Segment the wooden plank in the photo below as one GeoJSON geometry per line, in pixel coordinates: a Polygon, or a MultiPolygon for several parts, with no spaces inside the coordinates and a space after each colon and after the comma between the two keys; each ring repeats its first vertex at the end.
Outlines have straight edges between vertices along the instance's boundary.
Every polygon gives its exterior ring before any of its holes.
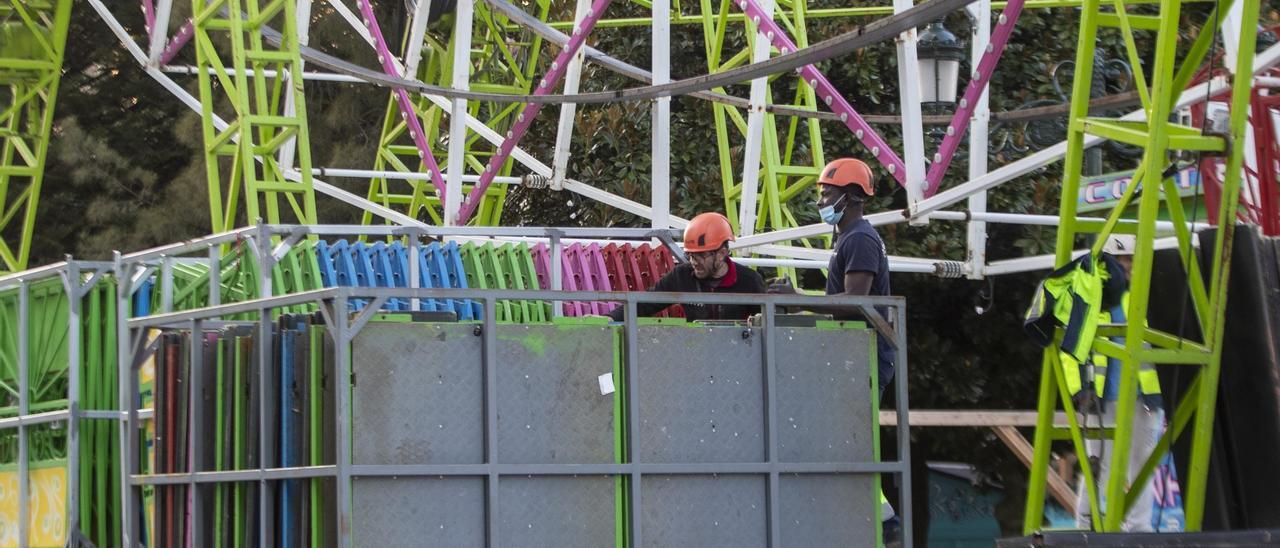
{"type": "MultiPolygon", "coordinates": [[[[996,434],[1024,465],[1030,467],[1033,459],[1033,446],[1012,426],[995,426],[991,428],[996,434]]],[[[1074,514],[1076,499],[1076,495],[1074,491],[1058,474],[1055,470],[1049,469],[1047,476],[1048,484],[1051,496],[1066,510],[1074,514]]]]}
{"type": "MultiPolygon", "coordinates": [[[[910,426],[915,427],[994,427],[999,426],[1032,427],[1036,426],[1036,411],[965,410],[911,410],[909,414],[910,426]]],[[[893,426],[897,424],[897,412],[892,410],[880,410],[880,426],[893,426]]],[[[1067,427],[1067,421],[1065,412],[1056,412],[1054,426],[1067,427]]]]}

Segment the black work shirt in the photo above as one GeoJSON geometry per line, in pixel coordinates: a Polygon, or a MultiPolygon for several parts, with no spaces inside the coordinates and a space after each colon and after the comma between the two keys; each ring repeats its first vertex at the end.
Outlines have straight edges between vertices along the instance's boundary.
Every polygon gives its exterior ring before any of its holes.
{"type": "MultiPolygon", "coordinates": [[[[845,274],[855,272],[867,272],[873,275],[869,296],[889,296],[890,290],[889,267],[884,243],[873,226],[864,217],[837,236],[833,254],[829,262],[826,289],[827,295],[843,295],[846,290],[844,279],[845,274]]],[[[877,332],[877,350],[879,365],[879,383],[883,388],[892,377],[896,351],[890,347],[887,340],[877,332]]],[[[835,314],[835,320],[865,320],[860,314],[835,314]]],[[[876,307],[877,311],[888,320],[886,307],[876,307]]]]}
{"type": "MultiPolygon", "coordinates": [[[[686,263],[677,265],[673,270],[661,278],[651,290],[661,292],[712,292],[735,293],[766,293],[766,287],[760,274],[753,269],[739,265],[729,260],[729,269],[725,276],[718,280],[699,280],[694,274],[693,267],[686,263]]],[[[760,307],[756,305],[722,305],[695,303],[637,303],[637,314],[641,317],[653,316],[674,304],[681,304],[685,318],[691,321],[698,320],[745,320],[751,315],[759,312],[760,307]]],[[[609,315],[614,321],[622,321],[625,309],[621,306],[614,309],[609,315]]]]}

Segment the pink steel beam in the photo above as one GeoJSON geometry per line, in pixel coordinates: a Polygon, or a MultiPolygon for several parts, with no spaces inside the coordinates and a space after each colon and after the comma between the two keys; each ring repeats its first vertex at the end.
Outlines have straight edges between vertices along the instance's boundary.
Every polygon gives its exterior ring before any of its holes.
{"type": "Polygon", "coordinates": [[[153,0],[141,0],[141,9],[144,15],[145,29],[149,37],[153,33],[156,16],[153,0]]]}
{"type": "MultiPolygon", "coordinates": [[[[513,128],[509,130],[497,153],[492,156],[479,180],[461,206],[458,217],[458,224],[465,224],[475,210],[488,187],[521,138],[525,135],[543,105],[538,103],[527,104],[517,117],[517,122],[513,128]]],[[[550,93],[559,83],[567,71],[570,59],[575,55],[584,43],[588,35],[603,15],[612,0],[594,0],[583,21],[575,26],[569,40],[551,65],[551,69],[540,81],[532,95],[544,95],[550,93]]]]}
{"type": "MultiPolygon", "coordinates": [[[[812,64],[797,69],[807,83],[818,92],[819,96],[832,111],[840,116],[841,121],[851,130],[858,139],[901,185],[905,185],[905,165],[903,161],[831,84],[827,78],[812,64]]],[[[756,26],[758,33],[764,35],[783,55],[798,49],[784,30],[773,21],[771,14],[765,13],[754,0],[737,0],[737,4],[751,19],[756,26]]]]}
{"type": "MultiPolygon", "coordinates": [[[[445,197],[445,183],[441,175],[438,165],[426,140],[424,131],[408,94],[403,88],[395,88],[394,91],[400,112],[417,147],[421,159],[426,165],[429,175],[443,206],[445,197]]],[[[405,78],[411,75],[400,75],[392,61],[393,58],[378,24],[369,0],[358,0],[358,5],[363,21],[373,38],[379,61],[385,73],[395,78],[405,78]]]]}
{"type": "Polygon", "coordinates": [[[976,103],[986,88],[998,62],[1007,44],[1017,20],[1024,6],[1024,0],[1009,0],[1005,9],[998,18],[996,27],[975,72],[968,85],[960,101],[959,106],[946,130],[946,135],[927,173],[924,194],[926,198],[934,195],[939,188],[942,178],[962,139],[973,114],[976,103]]]}
{"type": "Polygon", "coordinates": [[[163,66],[168,64],[192,38],[194,34],[194,27],[192,22],[189,18],[179,30],[166,45],[159,59],[159,64],[163,66]]]}

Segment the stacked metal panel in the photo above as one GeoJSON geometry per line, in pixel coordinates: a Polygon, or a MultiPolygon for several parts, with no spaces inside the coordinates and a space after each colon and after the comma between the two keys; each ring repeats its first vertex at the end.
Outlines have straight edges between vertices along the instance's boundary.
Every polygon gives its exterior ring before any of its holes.
{"type": "MultiPolygon", "coordinates": [[[[481,243],[434,242],[419,248],[419,287],[533,290],[552,288],[551,252],[545,244],[481,243]]],[[[667,248],[660,246],[574,243],[564,246],[561,258],[562,286],[565,290],[618,291],[647,290],[674,267],[674,258],[667,248]]],[[[325,287],[343,286],[366,287],[409,287],[412,274],[409,249],[401,243],[369,243],[341,240],[331,243],[317,242],[315,246],[320,280],[325,287]]],[[[499,301],[496,319],[501,322],[535,322],[552,317],[550,303],[530,301],[499,301]]],[[[425,311],[452,311],[462,320],[481,319],[482,311],[479,304],[466,300],[423,299],[419,307],[425,311]]],[[[613,303],[587,302],[566,302],[561,305],[563,316],[604,315],[616,307],[613,303]]],[[[390,311],[407,311],[411,303],[404,299],[391,299],[383,308],[390,311]]],[[[367,302],[355,298],[350,306],[361,309],[367,302]]]]}
{"type": "MultiPolygon", "coordinates": [[[[551,253],[546,244],[433,242],[419,247],[418,257],[411,257],[410,248],[401,242],[380,242],[304,240],[291,248],[272,268],[272,293],[289,294],[327,287],[411,287],[414,260],[417,264],[419,288],[552,289],[551,253]]],[[[670,251],[662,246],[619,244],[574,243],[564,246],[561,256],[562,287],[567,290],[636,291],[649,289],[676,264],[670,251]]],[[[170,289],[159,271],[143,282],[144,289],[135,295],[136,316],[165,310],[191,310],[209,305],[210,271],[206,260],[174,260],[170,266],[172,280],[170,289]]],[[[239,302],[260,296],[259,265],[249,245],[238,245],[219,258],[220,303],[239,302]]],[[[552,316],[550,303],[530,301],[502,301],[497,308],[498,322],[544,321],[552,316]]],[[[480,319],[482,311],[480,304],[463,299],[422,299],[418,311],[452,311],[462,320],[480,319]]],[[[563,316],[603,315],[615,308],[617,304],[601,302],[562,302],[563,316]]],[[[407,299],[390,299],[382,308],[388,311],[409,311],[412,303],[407,299]]],[[[309,313],[308,304],[284,309],[284,313],[309,313]]],[[[351,307],[358,310],[368,304],[366,299],[352,299],[351,307]]],[[[681,316],[678,306],[661,315],[681,316]]]]}
{"type": "MultiPolygon", "coordinates": [[[[204,333],[196,341],[204,366],[193,371],[190,334],[151,334],[153,354],[140,363],[140,408],[155,409],[154,419],[144,420],[143,474],[256,467],[264,456],[268,467],[334,462],[332,426],[332,394],[325,368],[331,371],[320,328],[309,319],[314,305],[298,305],[277,311],[270,387],[258,386],[256,334],[242,327],[204,333]],[[269,447],[259,447],[256,390],[271,390],[272,408],[265,413],[275,426],[269,447]],[[188,390],[196,383],[202,388],[194,397],[188,390]],[[307,388],[298,394],[299,373],[307,388]],[[214,421],[197,425],[197,415],[214,421]],[[201,384],[192,375],[207,376],[201,384]]],[[[549,290],[551,283],[550,251],[544,244],[436,242],[420,246],[417,258],[401,243],[301,240],[274,261],[270,285],[274,294],[296,293],[331,286],[408,287],[416,259],[419,287],[549,290]]],[[[120,538],[119,432],[114,418],[81,418],[76,471],[68,470],[68,437],[64,421],[26,426],[30,490],[50,493],[50,500],[67,500],[68,474],[78,474],[76,508],[30,507],[32,544],[66,542],[68,511],[77,512],[80,535],[98,545],[110,545],[120,538]]],[[[182,486],[144,488],[143,540],[152,545],[256,543],[258,523],[256,484],[250,482],[188,491],[182,486]],[[208,519],[200,539],[195,538],[195,498],[200,496],[208,519]]],[[[156,261],[134,285],[129,314],[135,317],[210,306],[209,284],[217,279],[219,303],[239,302],[259,297],[262,283],[254,247],[242,241],[217,254],[218,271],[211,276],[208,259],[173,258],[156,261]]],[[[61,280],[55,276],[27,284],[28,413],[67,410],[69,303],[61,280]]],[[[116,279],[100,275],[79,302],[79,410],[118,411],[116,279]]],[[[604,291],[648,289],[675,265],[670,253],[660,246],[574,243],[564,246],[561,269],[563,288],[604,291]]],[[[284,481],[271,495],[276,502],[270,511],[272,535],[284,543],[334,538],[332,506],[310,501],[332,499],[333,479],[284,481]]],[[[0,389],[6,391],[0,418],[17,415],[19,291],[13,287],[0,292],[0,389]]],[[[0,523],[18,535],[18,429],[0,430],[0,488],[0,523]]],[[[497,303],[495,320],[504,324],[545,324],[554,318],[549,301],[515,300],[497,303]]],[[[420,299],[418,311],[453,313],[458,320],[481,320],[483,306],[465,299],[420,299]]],[[[564,316],[604,315],[617,305],[610,303],[561,302],[564,316]]],[[[410,299],[391,299],[383,308],[389,313],[409,311],[410,299]]],[[[223,319],[253,321],[250,314],[223,319]]]]}
{"type": "MultiPolygon", "coordinates": [[[[27,414],[65,413],[70,407],[69,396],[76,398],[79,409],[89,411],[116,408],[116,348],[114,287],[106,281],[98,281],[83,294],[77,325],[71,325],[70,300],[61,279],[55,276],[26,284],[26,304],[22,304],[22,285],[0,291],[0,386],[3,396],[0,418],[16,417],[20,410],[20,352],[26,352],[27,414]],[[75,395],[68,394],[70,366],[78,368],[79,390],[75,395]],[[79,338],[78,359],[71,361],[70,330],[75,329],[79,338]],[[20,351],[20,333],[26,333],[25,349],[20,351]]],[[[75,470],[69,470],[70,440],[65,418],[26,426],[28,482],[27,543],[33,545],[60,545],[67,540],[68,512],[75,512],[85,537],[96,541],[118,533],[119,486],[115,476],[120,460],[117,431],[112,421],[83,419],[79,422],[78,453],[80,457],[75,470]],[[76,508],[66,507],[72,474],[78,476],[78,494],[76,508]]],[[[0,429],[0,538],[19,540],[19,428],[0,429]]]]}
{"type": "MultiPolygon", "coordinates": [[[[262,372],[259,332],[253,327],[236,326],[194,335],[189,332],[168,332],[161,336],[155,351],[155,430],[150,440],[155,448],[151,471],[156,474],[313,466],[335,462],[332,358],[323,330],[310,315],[281,315],[273,325],[270,361],[262,372]],[[198,367],[193,367],[192,350],[193,339],[200,355],[198,367]]],[[[216,483],[190,493],[185,485],[156,486],[145,533],[151,546],[257,546],[261,534],[280,546],[332,546],[336,533],[333,516],[333,478],[282,480],[269,486],[266,509],[260,508],[259,484],[255,481],[216,483]]]]}
{"type": "MultiPolygon", "coordinates": [[[[350,341],[351,529],[356,546],[483,546],[497,538],[501,546],[629,546],[638,527],[646,545],[767,546],[773,533],[786,546],[838,546],[874,543],[878,527],[875,477],[847,473],[852,464],[876,461],[874,337],[859,324],[821,323],[816,327],[777,327],[769,344],[762,328],[644,321],[631,329],[599,318],[561,318],[554,321],[492,324],[428,321],[413,312],[375,315],[350,341]],[[627,337],[634,337],[634,364],[627,363],[627,337]],[[768,365],[766,344],[782,359],[768,365]]],[[[344,370],[337,364],[332,339],[312,315],[281,315],[270,328],[269,362],[262,365],[261,327],[229,327],[204,333],[166,332],[155,349],[155,473],[315,466],[335,463],[335,387],[344,370]],[[192,339],[199,343],[200,367],[192,367],[192,339]]],[[[181,486],[157,486],[151,545],[252,546],[262,538],[282,546],[332,546],[338,535],[334,478],[274,480],[260,499],[257,481],[206,484],[194,495],[181,486]]]]}

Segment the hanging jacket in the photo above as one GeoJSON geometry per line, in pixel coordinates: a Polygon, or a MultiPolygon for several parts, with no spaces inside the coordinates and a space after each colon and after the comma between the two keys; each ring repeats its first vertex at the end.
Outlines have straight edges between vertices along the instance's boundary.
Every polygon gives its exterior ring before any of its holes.
{"type": "Polygon", "coordinates": [[[1118,306],[1128,287],[1122,267],[1110,254],[1101,254],[1099,260],[1092,260],[1090,252],[1085,254],[1054,271],[1040,283],[1024,319],[1024,330],[1039,346],[1046,347],[1053,342],[1056,328],[1060,327],[1064,329],[1060,350],[1078,362],[1084,362],[1088,357],[1097,328],[1100,312],[1118,306]]]}
{"type": "MultiPolygon", "coordinates": [[[[1112,402],[1118,399],[1121,360],[1109,357],[1097,352],[1092,352],[1089,363],[1093,366],[1093,378],[1089,377],[1088,368],[1084,363],[1078,362],[1063,352],[1062,363],[1068,391],[1074,396],[1084,388],[1090,388],[1105,401],[1112,402]]],[[[1156,369],[1152,363],[1141,363],[1137,378],[1140,396],[1147,407],[1156,408],[1162,406],[1161,390],[1156,369]]],[[[1101,311],[1098,322],[1109,324],[1124,324],[1129,301],[1129,292],[1123,294],[1120,304],[1108,310],[1101,311]]],[[[1121,346],[1125,345],[1125,337],[1112,337],[1111,341],[1121,346]]]]}

